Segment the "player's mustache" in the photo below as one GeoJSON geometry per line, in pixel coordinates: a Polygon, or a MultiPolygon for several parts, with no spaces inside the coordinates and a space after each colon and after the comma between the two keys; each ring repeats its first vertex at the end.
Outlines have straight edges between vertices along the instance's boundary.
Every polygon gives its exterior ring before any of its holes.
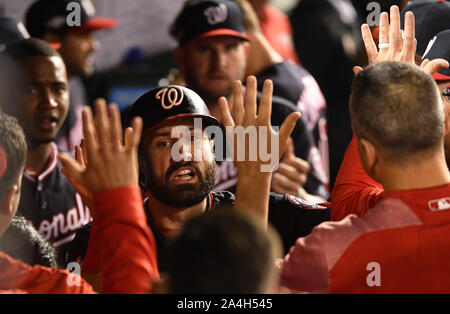
{"type": "Polygon", "coordinates": [[[195,169],[200,180],[203,180],[203,176],[197,164],[193,161],[189,161],[185,162],[182,162],[176,163],[170,166],[169,167],[166,173],[166,180],[167,182],[172,174],[173,173],[179,169],[185,167],[192,167],[195,169]]]}

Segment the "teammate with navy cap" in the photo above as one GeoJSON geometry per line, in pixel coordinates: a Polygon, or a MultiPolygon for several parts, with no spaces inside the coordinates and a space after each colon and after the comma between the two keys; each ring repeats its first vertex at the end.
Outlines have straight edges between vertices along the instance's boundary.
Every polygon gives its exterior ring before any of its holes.
{"type": "Polygon", "coordinates": [[[0,17],[0,51],[4,50],[7,45],[17,40],[29,38],[30,36],[22,23],[18,22],[11,18],[7,17],[0,17]]]}
{"type": "Polygon", "coordinates": [[[94,35],[97,31],[113,28],[119,23],[114,19],[96,16],[94,7],[90,1],[84,0],[37,0],[29,7],[25,15],[25,24],[31,36],[42,39],[49,43],[53,48],[57,49],[63,59],[66,66],[69,79],[70,97],[69,111],[66,120],[57,136],[57,142],[62,148],[72,151],[80,142],[82,138],[81,107],[87,104],[86,91],[79,77],[88,77],[94,73],[94,55],[100,48],[100,44],[94,35]]]}
{"type": "MultiPolygon", "coordinates": [[[[179,42],[174,51],[175,58],[188,86],[202,97],[212,115],[222,122],[221,114],[218,105],[218,99],[222,96],[229,98],[231,94],[231,85],[234,80],[244,80],[247,62],[249,37],[245,33],[243,12],[235,1],[217,0],[195,0],[186,2],[171,27],[171,35],[179,42]]],[[[294,190],[296,196],[300,196],[301,192],[306,191],[301,197],[311,194],[327,199],[326,176],[322,167],[316,167],[322,163],[320,153],[315,146],[313,137],[302,118],[297,124],[292,135],[294,156],[304,160],[298,162],[295,171],[291,171],[290,175],[284,176],[282,184],[284,192],[294,190]],[[297,186],[292,177],[300,176],[304,178],[302,186],[297,186]]],[[[217,163],[217,175],[214,191],[228,190],[234,192],[236,187],[237,171],[229,159],[217,163]]],[[[272,125],[279,126],[290,113],[298,110],[296,106],[287,100],[277,97],[273,97],[272,125]]],[[[281,166],[274,178],[282,171],[281,166]]]]}

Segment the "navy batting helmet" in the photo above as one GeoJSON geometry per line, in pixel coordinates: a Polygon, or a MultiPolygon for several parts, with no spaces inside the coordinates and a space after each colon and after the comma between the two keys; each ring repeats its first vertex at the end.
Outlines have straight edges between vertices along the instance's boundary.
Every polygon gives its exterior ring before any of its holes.
{"type": "Polygon", "coordinates": [[[149,91],[136,100],[129,110],[125,122],[125,126],[129,126],[135,117],[140,116],[143,120],[143,131],[147,131],[165,123],[170,120],[189,116],[202,118],[206,125],[220,125],[216,118],[210,114],[206,105],[199,95],[188,88],[176,85],[168,85],[170,86],[158,87],[149,91]]]}
{"type": "MultiPolygon", "coordinates": [[[[199,95],[193,91],[185,87],[174,85],[168,85],[170,86],[158,87],[149,91],[136,100],[129,110],[125,120],[125,127],[130,126],[133,119],[138,116],[143,119],[143,133],[146,133],[155,128],[175,119],[185,117],[197,117],[202,118],[205,126],[212,125],[220,126],[219,122],[210,114],[206,105],[199,95]]],[[[142,189],[144,190],[148,189],[148,179],[150,175],[145,155],[140,147],[139,152],[140,174],[139,182],[142,189]]]]}

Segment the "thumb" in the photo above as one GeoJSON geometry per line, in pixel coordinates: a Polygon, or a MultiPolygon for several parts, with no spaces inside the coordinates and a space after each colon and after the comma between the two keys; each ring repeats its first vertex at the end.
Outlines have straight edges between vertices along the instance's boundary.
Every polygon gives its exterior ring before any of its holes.
{"type": "Polygon", "coordinates": [[[83,172],[85,168],[81,165],[69,155],[67,153],[63,153],[61,152],[58,156],[59,159],[63,167],[64,172],[68,174],[72,177],[75,178],[79,178],[83,172]]]}
{"type": "Polygon", "coordinates": [[[294,145],[293,140],[290,136],[287,141],[285,153],[284,152],[283,158],[284,160],[288,159],[292,159],[290,158],[295,157],[294,149],[294,145]]]}
{"type": "Polygon", "coordinates": [[[281,126],[280,128],[279,135],[279,140],[280,150],[279,152],[280,156],[283,154],[287,147],[290,136],[293,131],[298,120],[301,116],[302,115],[298,112],[292,112],[285,120],[281,126]]]}
{"type": "Polygon", "coordinates": [[[431,75],[435,74],[436,72],[442,68],[447,68],[449,67],[449,63],[446,60],[442,59],[435,59],[431,61],[427,62],[427,59],[425,59],[422,64],[421,67],[422,69],[431,75]]]}
{"type": "Polygon", "coordinates": [[[352,70],[353,70],[354,76],[357,76],[362,70],[363,72],[363,68],[359,66],[354,66],[352,70]]]}

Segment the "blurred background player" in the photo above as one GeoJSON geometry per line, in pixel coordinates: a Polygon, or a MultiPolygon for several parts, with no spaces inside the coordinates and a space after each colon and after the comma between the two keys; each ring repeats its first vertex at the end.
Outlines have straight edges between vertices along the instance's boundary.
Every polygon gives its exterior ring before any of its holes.
{"type": "Polygon", "coordinates": [[[11,18],[7,17],[0,17],[0,52],[4,50],[8,44],[10,44],[16,40],[25,39],[30,37],[27,31],[22,23],[18,22],[11,18]]]}
{"type": "Polygon", "coordinates": [[[93,54],[100,49],[100,44],[94,36],[94,32],[114,27],[118,24],[117,20],[95,16],[95,10],[90,1],[73,0],[40,0],[33,3],[27,10],[25,17],[26,27],[32,37],[43,39],[57,48],[66,66],[69,80],[70,98],[70,104],[67,117],[57,136],[57,143],[63,148],[72,152],[75,146],[79,144],[83,137],[81,121],[81,109],[83,105],[87,105],[86,92],[80,77],[88,77],[94,73],[94,61],[93,54]],[[80,26],[68,25],[68,20],[73,20],[73,13],[80,13],[80,26]]]}
{"type": "MultiPolygon", "coordinates": [[[[326,105],[325,100],[316,81],[303,67],[285,59],[277,52],[262,32],[256,15],[247,0],[235,0],[242,9],[244,16],[244,24],[247,36],[251,39],[249,43],[249,49],[246,72],[245,76],[255,75],[258,81],[258,89],[261,90],[265,79],[271,79],[274,85],[274,95],[288,100],[297,106],[308,129],[314,137],[315,146],[319,149],[321,160],[316,160],[315,168],[325,169],[319,173],[326,175],[321,180],[328,183],[328,168],[329,164],[327,131],[326,126],[326,105]]],[[[296,159],[297,163],[289,164],[290,158],[282,158],[280,169],[273,179],[279,182],[272,185],[273,191],[277,193],[285,193],[296,195],[295,191],[302,187],[302,183],[298,181],[298,186],[287,189],[283,182],[287,181],[285,177],[301,179],[302,173],[296,174],[294,168],[298,164],[305,162],[294,155],[292,159],[296,159]]]]}
{"type": "MultiPolygon", "coordinates": [[[[178,42],[178,46],[174,51],[178,65],[188,86],[199,94],[205,102],[212,115],[221,121],[220,111],[217,102],[220,96],[231,97],[231,85],[234,80],[244,80],[249,48],[248,37],[245,33],[243,14],[238,5],[232,1],[212,0],[196,0],[187,2],[178,15],[171,28],[171,33],[178,42]]],[[[292,176],[303,176],[303,186],[297,187],[298,182],[289,176],[283,175],[283,184],[284,192],[288,192],[312,202],[317,202],[317,195],[322,201],[328,198],[328,194],[323,167],[316,167],[322,164],[320,155],[314,143],[313,137],[306,127],[305,123],[301,118],[292,134],[294,155],[309,163],[309,168],[303,166],[304,162],[296,168],[292,176]],[[292,191],[292,185],[297,186],[296,191],[292,191]],[[314,196],[308,200],[309,194],[314,196]],[[308,193],[302,193],[302,189],[308,193]]],[[[229,159],[217,164],[217,173],[215,190],[227,190],[234,191],[237,177],[237,171],[229,159]]],[[[272,125],[279,126],[290,113],[298,110],[295,105],[284,99],[273,97],[272,125]]]]}

